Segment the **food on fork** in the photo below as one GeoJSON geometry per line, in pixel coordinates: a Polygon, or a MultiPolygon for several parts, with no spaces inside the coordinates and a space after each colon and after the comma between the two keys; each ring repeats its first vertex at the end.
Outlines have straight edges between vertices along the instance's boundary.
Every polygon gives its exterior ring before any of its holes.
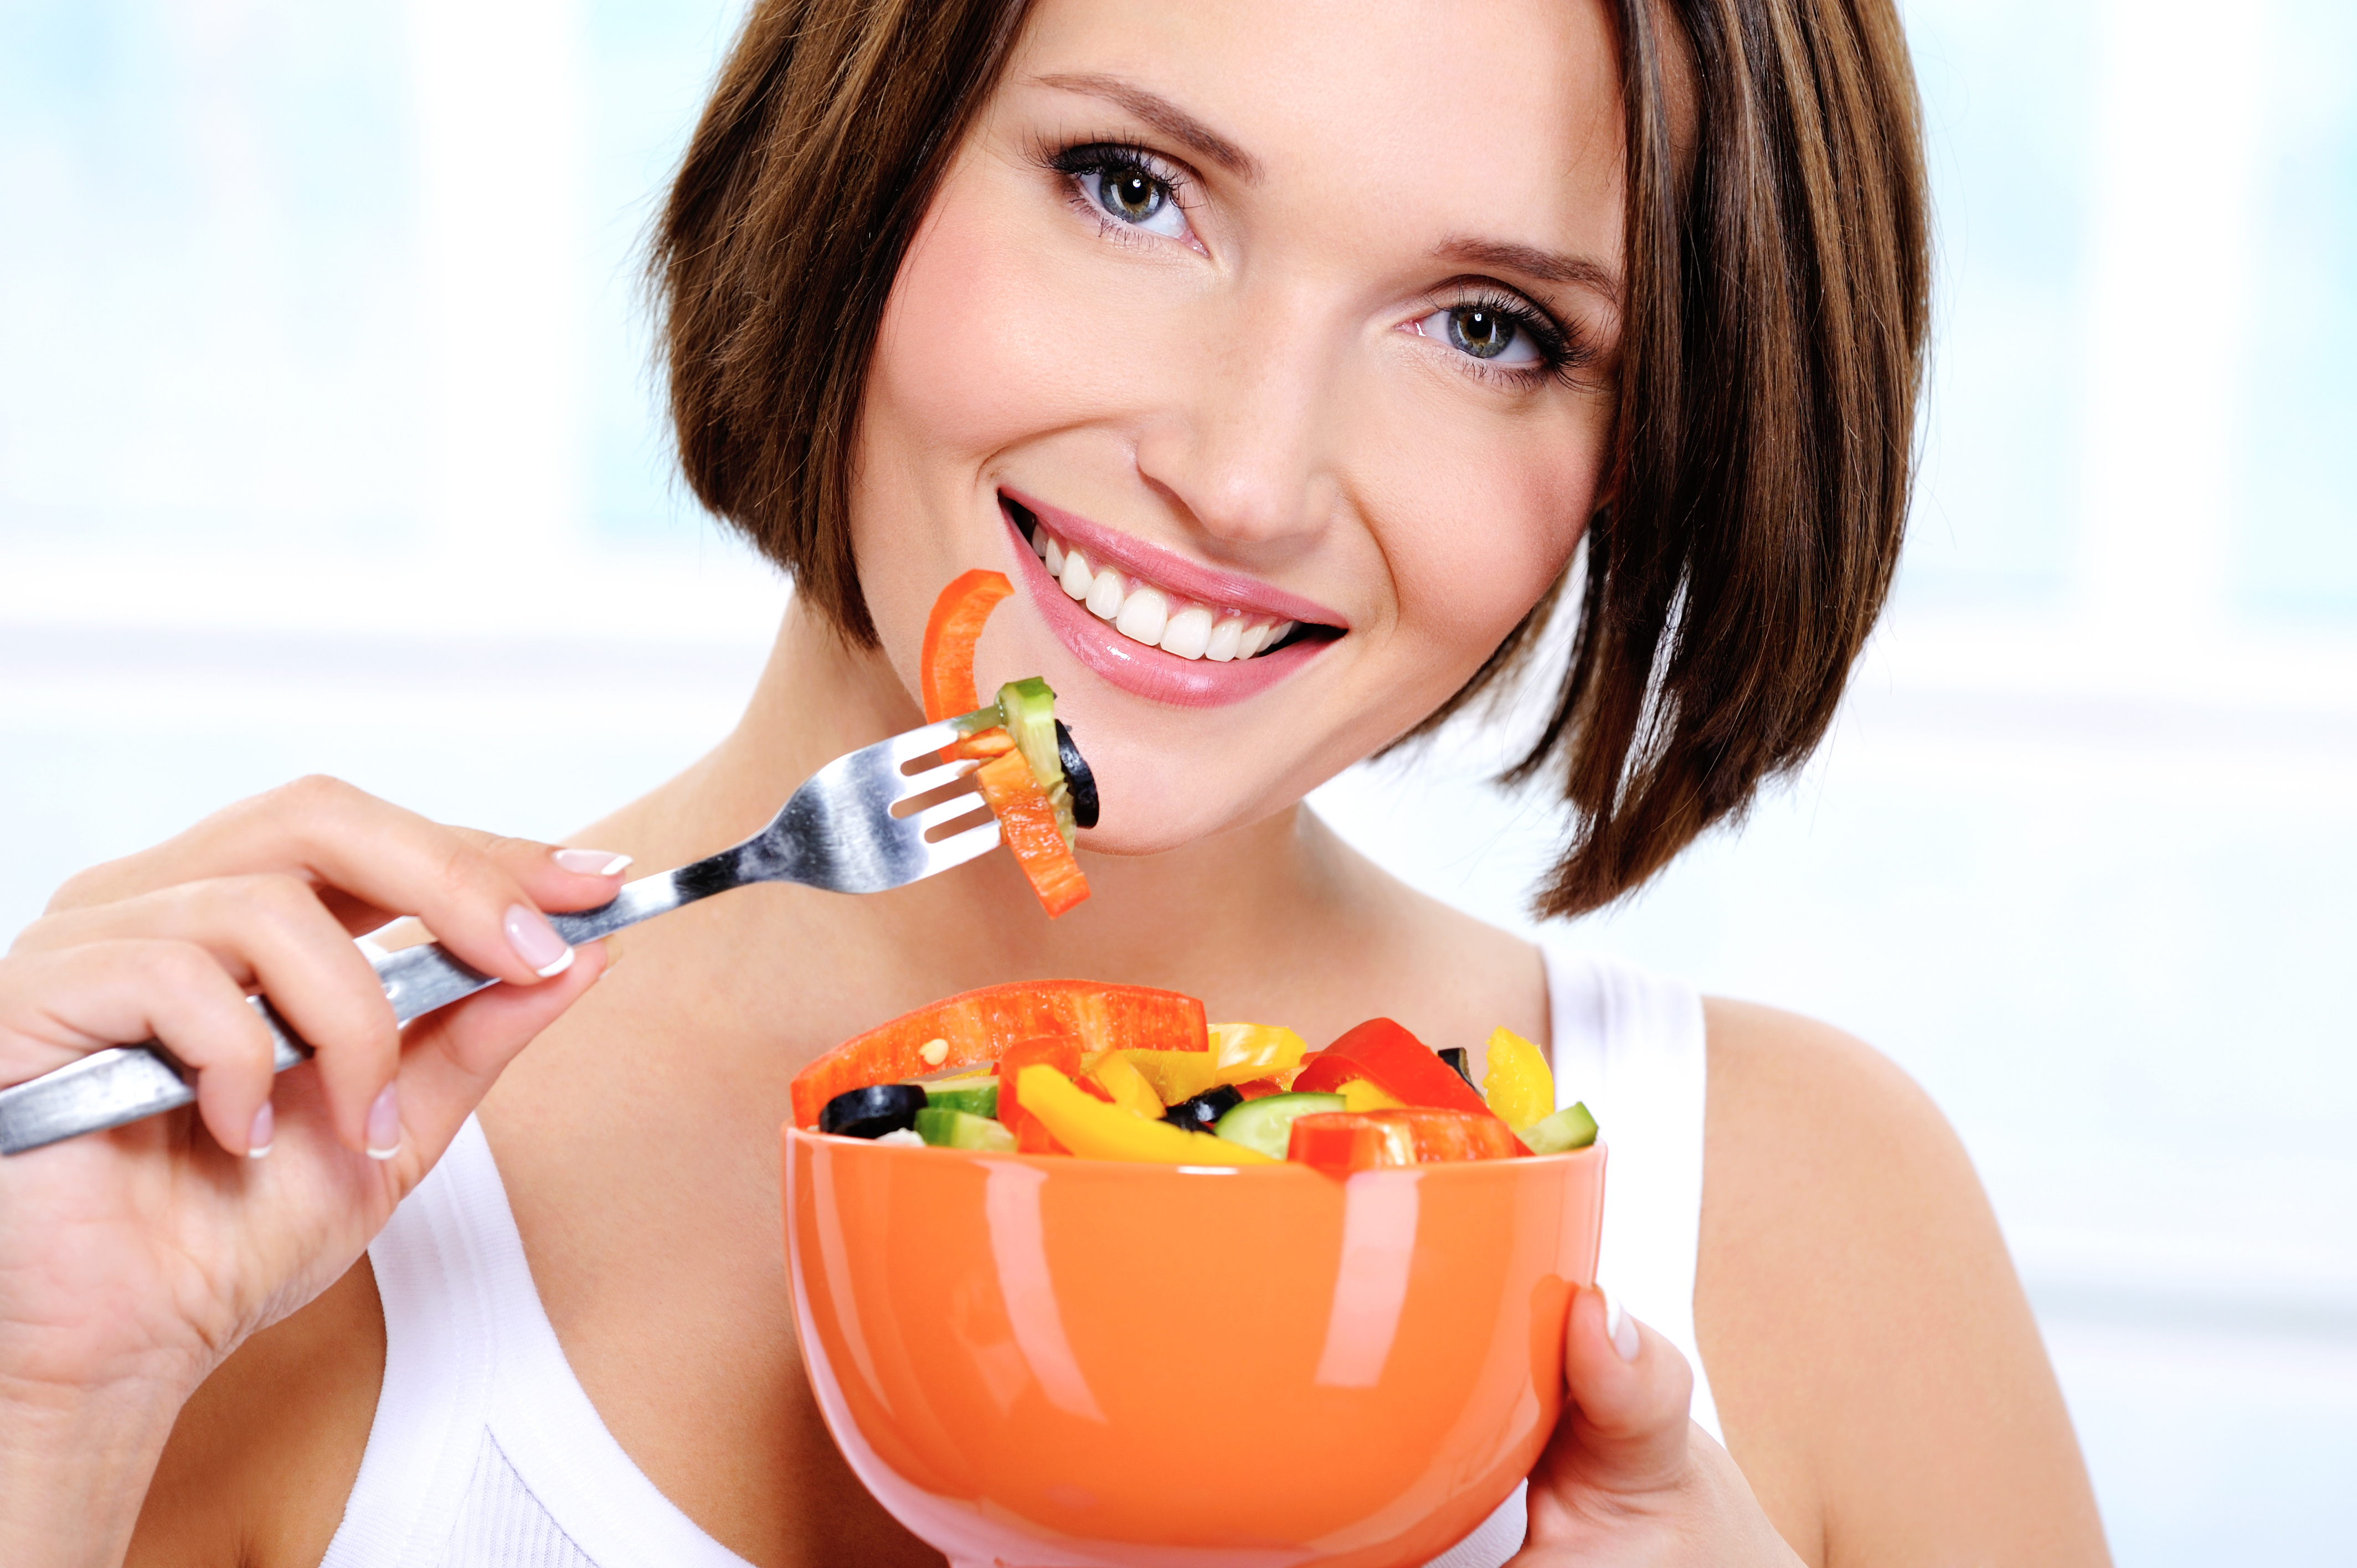
{"type": "Polygon", "coordinates": [[[858,1036],[806,1067],[791,1088],[795,1124],[827,1133],[985,1153],[1050,1154],[1104,1160],[1211,1166],[1300,1163],[1334,1176],[1383,1167],[1566,1153],[1593,1144],[1598,1128],[1582,1103],[1555,1111],[1553,1072],[1534,1044],[1501,1028],[1491,1035],[1483,1091],[1398,1023],[1380,1017],[1356,1026],[1318,1052],[1292,1030],[1258,1024],[1207,1025],[1200,1002],[1171,992],[1070,980],[1013,983],[955,995],[858,1036]]]}
{"type": "MultiPolygon", "coordinates": [[[[1093,782],[1066,729],[1055,719],[1053,692],[1037,677],[1002,685],[997,697],[1003,724],[966,737],[950,749],[952,756],[982,759],[973,778],[999,825],[1001,835],[1051,918],[1064,913],[1089,897],[1088,884],[1071,851],[1078,827],[1094,825],[1099,809],[1093,782]]],[[[976,643],[993,608],[1013,590],[1003,573],[976,569],[961,575],[942,590],[931,613],[922,645],[921,697],[931,723],[980,707],[973,673],[976,643]]]]}

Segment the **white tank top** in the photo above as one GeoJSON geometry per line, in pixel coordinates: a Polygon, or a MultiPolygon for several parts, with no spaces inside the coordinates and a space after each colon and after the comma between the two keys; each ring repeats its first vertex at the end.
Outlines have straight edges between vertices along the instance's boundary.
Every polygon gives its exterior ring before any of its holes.
{"type": "MultiPolygon", "coordinates": [[[[470,1118],[437,1165],[401,1206],[369,1250],[386,1325],[386,1359],[380,1398],[361,1469],[322,1568],[748,1568],[659,1491],[612,1437],[572,1372],[539,1299],[495,1163],[479,1126],[470,1118]]],[[[1631,1311],[1677,1345],[1695,1369],[1693,1417],[1717,1437],[1717,1415],[1695,1338],[1692,1306],[1701,1196],[1706,1063],[1702,1008],[1694,990],[1612,961],[1546,952],[1558,1103],[1586,1101],[1611,1148],[1598,1278],[1631,1311]]],[[[1521,1549],[1525,1518],[1520,1488],[1489,1520],[1432,1568],[1497,1568],[1521,1549]]]]}

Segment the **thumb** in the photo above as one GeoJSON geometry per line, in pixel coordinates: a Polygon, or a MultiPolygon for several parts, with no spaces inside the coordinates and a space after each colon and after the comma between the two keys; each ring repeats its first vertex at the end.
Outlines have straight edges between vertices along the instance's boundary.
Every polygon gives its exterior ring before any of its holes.
{"type": "Polygon", "coordinates": [[[1686,1466],[1693,1376],[1686,1359],[1670,1341],[1626,1313],[1600,1289],[1587,1288],[1575,1296],[1567,1326],[1565,1366],[1569,1407],[1546,1459],[1551,1468],[1559,1459],[1574,1468],[1581,1486],[1608,1492],[1641,1493],[1677,1486],[1686,1466]],[[1567,1440],[1574,1451],[1557,1455],[1567,1440]]]}

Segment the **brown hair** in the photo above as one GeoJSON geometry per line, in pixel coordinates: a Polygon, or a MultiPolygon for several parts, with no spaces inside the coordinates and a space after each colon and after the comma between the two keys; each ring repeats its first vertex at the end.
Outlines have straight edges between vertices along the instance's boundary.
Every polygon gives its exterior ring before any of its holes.
{"type": "MultiPolygon", "coordinates": [[[[1575,833],[1536,901],[1547,916],[1591,910],[1639,886],[1711,825],[1740,812],[1765,779],[1797,767],[1822,738],[1889,589],[1903,533],[1928,309],[1928,222],[1914,86],[1900,23],[1888,0],[1618,0],[1629,155],[1626,289],[1611,477],[1575,564],[1577,632],[1547,724],[1504,779],[1517,784],[1558,770],[1575,833]],[[1682,179],[1665,73],[1677,49],[1691,70],[1694,130],[1682,179]]],[[[1005,62],[1027,0],[767,0],[748,17],[691,145],[657,233],[652,272],[665,308],[672,412],[686,476],[701,500],[795,575],[799,591],[860,646],[876,639],[853,561],[847,521],[854,435],[876,323],[932,188],[1005,62]]],[[[1530,663],[1565,584],[1559,581],[1460,690],[1411,735],[1423,736],[1530,663]]]]}

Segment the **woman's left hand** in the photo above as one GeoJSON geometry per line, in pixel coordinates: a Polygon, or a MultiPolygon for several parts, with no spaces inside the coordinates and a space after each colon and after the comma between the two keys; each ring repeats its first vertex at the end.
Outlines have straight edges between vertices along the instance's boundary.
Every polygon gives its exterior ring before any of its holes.
{"type": "Polygon", "coordinates": [[[1574,1299],[1566,1332],[1566,1403],[1555,1434],[1530,1478],[1527,1544],[1506,1568],[1569,1568],[1575,1564],[1613,1564],[1617,1568],[1790,1568],[1803,1562],[1774,1529],[1728,1452],[1689,1419],[1692,1371],[1674,1345],[1627,1315],[1611,1311],[1601,1290],[1584,1289],[1574,1299]]]}

